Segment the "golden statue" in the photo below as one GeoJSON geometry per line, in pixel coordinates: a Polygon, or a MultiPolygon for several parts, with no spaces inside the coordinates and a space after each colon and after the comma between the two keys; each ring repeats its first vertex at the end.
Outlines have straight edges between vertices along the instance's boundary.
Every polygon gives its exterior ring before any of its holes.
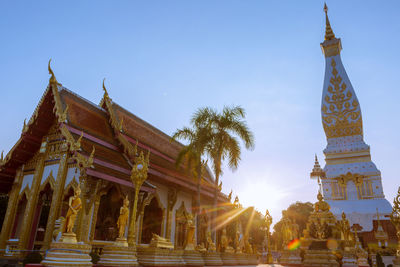
{"type": "Polygon", "coordinates": [[[347,218],[346,219],[346,215],[343,211],[342,213],[342,220],[337,222],[337,226],[338,228],[342,234],[342,240],[349,241],[350,239],[351,233],[350,228],[350,224],[347,218]]]}
{"type": "Polygon", "coordinates": [[[120,209],[120,213],[119,217],[117,221],[117,226],[119,231],[118,238],[122,239],[125,235],[126,224],[127,224],[129,216],[129,200],[127,195],[126,198],[124,200],[123,205],[120,209]]]}
{"type": "Polygon", "coordinates": [[[245,234],[243,237],[244,248],[243,246],[243,252],[247,254],[253,254],[253,251],[252,246],[249,241],[248,238],[247,234],[246,236],[245,234]]]}
{"type": "Polygon", "coordinates": [[[294,221],[296,220],[292,220],[291,222],[291,226],[292,238],[295,239],[296,239],[300,237],[299,234],[299,225],[294,221]]]}
{"type": "Polygon", "coordinates": [[[75,190],[74,195],[69,198],[69,208],[66,215],[65,221],[65,225],[63,233],[73,233],[73,229],[77,215],[82,206],[80,197],[81,191],[79,183],[75,190]]]}
{"type": "Polygon", "coordinates": [[[292,226],[292,222],[291,221],[288,217],[287,215],[287,211],[283,210],[282,213],[282,228],[283,240],[283,244],[286,248],[286,246],[289,242],[293,240],[292,226]]]}
{"type": "Polygon", "coordinates": [[[330,209],[330,207],[328,203],[323,200],[323,197],[321,193],[319,192],[317,196],[318,202],[317,202],[314,204],[314,208],[315,212],[328,212],[330,209]]]}
{"type": "Polygon", "coordinates": [[[193,216],[190,214],[188,214],[187,217],[187,232],[186,241],[185,250],[195,250],[194,237],[195,232],[195,228],[193,220],[193,216]]]}
{"type": "Polygon", "coordinates": [[[221,241],[221,247],[223,253],[228,247],[229,245],[229,242],[226,231],[226,228],[224,228],[222,232],[221,241]]]}
{"type": "Polygon", "coordinates": [[[209,230],[207,233],[207,250],[213,252],[217,251],[216,250],[216,247],[214,242],[213,242],[211,237],[211,233],[209,230]]]}

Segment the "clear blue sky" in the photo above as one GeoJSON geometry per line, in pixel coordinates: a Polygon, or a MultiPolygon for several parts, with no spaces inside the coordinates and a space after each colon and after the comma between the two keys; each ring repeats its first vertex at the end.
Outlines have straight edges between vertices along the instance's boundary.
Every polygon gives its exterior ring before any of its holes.
{"type": "MultiPolygon", "coordinates": [[[[0,149],[9,150],[18,138],[25,118],[30,117],[48,83],[47,63],[50,57],[58,81],[71,90],[96,103],[100,101],[102,94],[101,83],[104,76],[113,100],[168,134],[187,124],[192,113],[199,107],[208,106],[220,109],[225,105],[242,105],[247,111],[247,120],[256,137],[255,151],[244,152],[239,170],[233,173],[226,169],[223,178],[223,191],[228,192],[233,189],[245,206],[254,205],[263,212],[268,207],[277,220],[281,211],[294,201],[315,201],[317,186],[309,177],[315,152],[324,164],[322,151],[326,144],[320,117],[320,102],[324,72],[324,59],[319,46],[323,38],[325,21],[322,1],[167,1],[28,1],[0,1],[0,48],[1,114],[0,149]]],[[[382,172],[384,188],[387,197],[391,202],[399,185],[399,113],[398,109],[400,76],[399,57],[398,53],[400,25],[398,17],[400,1],[328,1],[330,20],[335,34],[343,40],[342,59],[360,101],[363,115],[365,140],[371,146],[372,158],[382,172]]]]}

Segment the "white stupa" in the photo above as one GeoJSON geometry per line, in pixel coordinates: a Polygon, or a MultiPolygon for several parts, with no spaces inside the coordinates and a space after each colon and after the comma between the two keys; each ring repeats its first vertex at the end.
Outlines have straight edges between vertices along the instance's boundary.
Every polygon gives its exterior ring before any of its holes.
{"type": "MultiPolygon", "coordinates": [[[[388,215],[391,211],[391,205],[385,198],[382,185],[381,174],[371,159],[370,148],[364,141],[361,108],[355,92],[343,66],[340,54],[342,48],[340,39],[335,37],[328,18],[326,5],[325,4],[326,22],[325,39],[321,46],[326,61],[321,108],[322,121],[328,144],[324,150],[326,164],[322,171],[317,160],[311,178],[318,178],[324,198],[331,205],[331,210],[339,219],[342,212],[345,212],[351,224],[357,223],[363,227],[362,231],[372,231],[372,220],[376,219],[377,208],[381,214],[388,215]]],[[[389,219],[383,215],[382,220],[389,219]]]]}

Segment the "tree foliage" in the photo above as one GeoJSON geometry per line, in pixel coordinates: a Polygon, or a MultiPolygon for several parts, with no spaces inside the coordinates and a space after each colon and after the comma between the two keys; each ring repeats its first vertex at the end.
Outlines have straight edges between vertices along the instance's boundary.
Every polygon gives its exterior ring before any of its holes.
{"type": "MultiPolygon", "coordinates": [[[[290,205],[286,210],[287,216],[293,221],[299,225],[299,230],[300,236],[306,227],[310,213],[314,210],[312,202],[297,202],[290,205]]],[[[273,226],[274,231],[272,235],[272,241],[278,249],[281,249],[283,241],[282,238],[282,219],[273,226]]]]}

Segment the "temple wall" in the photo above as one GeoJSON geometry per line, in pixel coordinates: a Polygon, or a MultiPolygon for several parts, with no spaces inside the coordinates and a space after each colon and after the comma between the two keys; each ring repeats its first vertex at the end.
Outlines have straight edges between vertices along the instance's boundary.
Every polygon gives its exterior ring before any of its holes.
{"type": "Polygon", "coordinates": [[[75,177],[76,182],[80,182],[79,181],[80,172],[78,168],[72,167],[73,168],[69,168],[68,170],[66,179],[64,189],[68,187],[75,177]]]}
{"type": "Polygon", "coordinates": [[[58,162],[57,164],[54,164],[45,166],[41,180],[41,185],[45,183],[46,182],[48,177],[51,175],[53,176],[54,180],[54,182],[56,178],[58,173],[59,166],[58,162]]]}
{"type": "Polygon", "coordinates": [[[19,193],[21,193],[27,188],[29,190],[30,190],[32,186],[32,183],[34,175],[33,173],[31,174],[24,175],[22,182],[21,188],[19,193]]]}

